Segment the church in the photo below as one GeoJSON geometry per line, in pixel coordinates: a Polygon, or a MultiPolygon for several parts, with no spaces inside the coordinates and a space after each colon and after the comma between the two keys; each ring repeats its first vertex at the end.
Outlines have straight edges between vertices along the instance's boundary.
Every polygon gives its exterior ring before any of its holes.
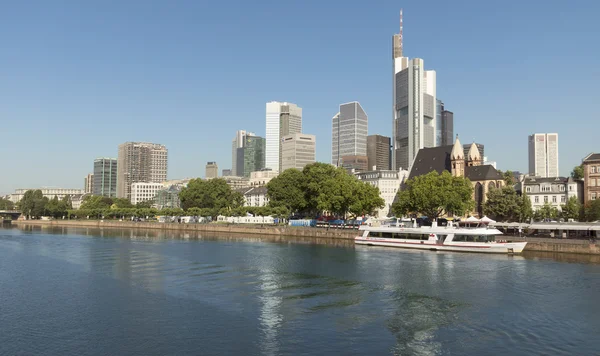
{"type": "Polygon", "coordinates": [[[409,179],[418,176],[426,174],[432,171],[436,171],[440,174],[444,171],[448,171],[454,176],[462,176],[467,178],[472,182],[474,189],[473,198],[475,202],[475,209],[472,215],[475,216],[483,217],[483,205],[486,200],[487,192],[491,189],[504,186],[503,176],[492,165],[483,165],[483,159],[475,143],[471,144],[467,156],[465,157],[464,149],[457,136],[454,145],[425,148],[419,150],[415,159],[409,175],[409,179]]]}

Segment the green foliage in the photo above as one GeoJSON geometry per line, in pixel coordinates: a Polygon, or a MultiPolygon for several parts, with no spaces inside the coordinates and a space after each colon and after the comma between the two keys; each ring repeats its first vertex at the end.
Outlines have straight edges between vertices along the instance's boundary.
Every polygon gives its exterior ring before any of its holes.
{"type": "Polygon", "coordinates": [[[325,163],[316,163],[305,166],[302,171],[295,169],[288,169],[272,180],[267,184],[270,213],[282,218],[284,213],[296,212],[306,216],[315,216],[324,211],[341,216],[348,214],[356,216],[366,214],[372,214],[375,210],[384,206],[384,200],[380,197],[378,189],[367,183],[362,182],[342,168],[337,168],[325,163]]]}
{"type": "MultiPolygon", "coordinates": [[[[111,208],[115,208],[120,209],[125,209],[134,207],[132,203],[128,199],[124,198],[112,198],[112,204],[110,204],[111,208]]],[[[135,206],[138,207],[145,207],[149,208],[152,206],[135,206]]],[[[107,199],[106,202],[108,202],[107,199]]]]}
{"type": "Polygon", "coordinates": [[[579,201],[576,197],[572,196],[567,202],[566,204],[561,206],[561,217],[567,221],[569,220],[567,219],[573,219],[577,220],[579,219],[582,207],[579,201]]]}
{"type": "Polygon", "coordinates": [[[139,202],[134,206],[137,208],[151,208],[154,203],[154,201],[152,200],[149,200],[145,201],[139,202]]]}
{"type": "Polygon", "coordinates": [[[545,204],[536,211],[534,213],[534,219],[536,220],[555,219],[559,217],[559,212],[557,208],[546,202],[545,204]]]}
{"type": "Polygon", "coordinates": [[[61,201],[66,209],[67,210],[72,209],[72,205],[71,196],[69,195],[65,195],[61,201]]]}
{"type": "MultiPolygon", "coordinates": [[[[113,199],[108,197],[93,195],[89,195],[84,197],[80,208],[84,210],[88,210],[103,209],[109,208],[114,204],[113,199]]],[[[130,207],[132,205],[129,203],[130,207]]],[[[115,207],[118,208],[118,206],[115,207]]]]}
{"type": "Polygon", "coordinates": [[[515,180],[513,172],[509,170],[502,172],[503,179],[505,184],[505,186],[512,187],[515,185],[515,180]]]}
{"type": "Polygon", "coordinates": [[[38,218],[44,215],[48,198],[44,197],[41,190],[29,190],[25,192],[23,197],[18,204],[18,208],[23,214],[32,218],[38,218]]]}
{"type": "Polygon", "coordinates": [[[60,218],[68,215],[68,207],[67,202],[63,199],[59,201],[58,197],[56,195],[54,198],[48,201],[45,207],[45,215],[55,218],[60,218]]]}
{"type": "Polygon", "coordinates": [[[598,199],[587,203],[585,207],[585,219],[588,221],[596,221],[600,220],[600,199],[598,199]]]}
{"type": "Polygon", "coordinates": [[[519,222],[527,222],[531,220],[533,216],[533,212],[532,205],[530,198],[524,193],[521,197],[519,222]]]}
{"type": "Polygon", "coordinates": [[[484,214],[489,217],[497,221],[517,221],[521,220],[523,200],[521,196],[520,198],[512,186],[506,186],[501,188],[491,189],[487,194],[487,198],[484,207],[484,214]]]}
{"type": "MultiPolygon", "coordinates": [[[[182,189],[179,195],[182,208],[186,210],[191,208],[210,209],[210,215],[215,216],[222,210],[228,211],[243,205],[244,198],[241,193],[233,191],[223,178],[209,180],[193,179],[189,182],[187,187],[182,189]]],[[[205,209],[204,213],[208,213],[209,211],[205,209]]]]}
{"type": "Polygon", "coordinates": [[[14,208],[14,203],[8,199],[0,198],[0,210],[13,210],[14,208]]]}
{"type": "Polygon", "coordinates": [[[577,180],[580,180],[584,178],[584,172],[583,165],[579,165],[574,167],[572,172],[571,173],[571,177],[577,180]]]}
{"type": "Polygon", "coordinates": [[[396,216],[401,216],[411,214],[422,214],[432,219],[436,219],[444,213],[452,212],[457,215],[463,215],[472,209],[474,205],[472,197],[473,189],[471,182],[466,178],[462,177],[453,177],[450,172],[445,171],[440,175],[435,170],[427,174],[415,177],[406,181],[406,188],[398,193],[397,201],[392,206],[392,210],[396,216]]]}

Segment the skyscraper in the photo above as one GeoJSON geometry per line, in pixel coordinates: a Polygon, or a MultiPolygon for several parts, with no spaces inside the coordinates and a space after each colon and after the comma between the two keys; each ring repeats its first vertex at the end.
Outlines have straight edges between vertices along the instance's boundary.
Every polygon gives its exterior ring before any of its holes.
{"type": "Polygon", "coordinates": [[[367,149],[368,165],[367,170],[372,170],[375,165],[376,170],[390,170],[390,147],[391,141],[390,137],[379,135],[368,135],[367,138],[367,149]]]}
{"type": "Polygon", "coordinates": [[[238,148],[242,148],[244,143],[244,138],[247,136],[255,136],[255,134],[244,130],[238,130],[235,137],[232,141],[232,162],[231,175],[238,176],[238,174],[236,171],[237,163],[237,152],[238,148]]]}
{"type": "Polygon", "coordinates": [[[152,143],[138,142],[127,142],[120,145],[118,151],[117,174],[117,197],[122,198],[131,199],[131,184],[139,182],[156,183],[160,183],[166,180],[167,176],[168,158],[168,150],[164,145],[152,143]]]}
{"type": "Polygon", "coordinates": [[[93,183],[94,183],[93,179],[94,175],[93,173],[89,173],[84,179],[84,193],[88,194],[92,194],[93,192],[93,183]]]}
{"type": "Polygon", "coordinates": [[[216,162],[207,162],[205,169],[205,177],[206,179],[210,179],[217,178],[218,176],[218,166],[216,162]]]}
{"type": "Polygon", "coordinates": [[[242,144],[243,147],[237,149],[237,156],[236,163],[237,161],[236,175],[240,177],[250,177],[251,172],[258,171],[265,168],[265,147],[266,143],[264,138],[257,136],[247,136],[244,137],[242,144]]]}
{"type": "Polygon", "coordinates": [[[281,139],[285,136],[302,132],[302,108],[292,103],[272,101],[266,104],[266,143],[265,166],[273,170],[281,171],[281,139]]]}
{"type": "MultiPolygon", "coordinates": [[[[454,135],[453,126],[453,112],[445,110],[443,102],[441,104],[441,141],[440,146],[451,145],[453,144],[454,135]]],[[[482,153],[483,156],[483,150],[482,153]]]]}
{"type": "Polygon", "coordinates": [[[94,161],[94,168],[92,190],[93,195],[103,196],[112,198],[117,196],[117,174],[118,168],[117,159],[111,158],[96,158],[94,161]]]}
{"type": "Polygon", "coordinates": [[[291,135],[283,136],[282,139],[281,149],[282,155],[282,161],[281,172],[282,172],[290,168],[303,169],[308,164],[315,163],[316,149],[316,136],[297,133],[291,135]]]}
{"type": "Polygon", "coordinates": [[[528,137],[529,147],[529,174],[541,177],[559,177],[558,148],[558,133],[542,133],[540,134],[533,134],[528,137]]]}
{"type": "MultiPolygon", "coordinates": [[[[474,143],[482,159],[484,157],[485,149],[484,144],[476,143],[474,143]]],[[[463,147],[464,154],[465,158],[468,158],[470,149],[471,149],[472,144],[464,144],[463,147]]]]}
{"type": "Polygon", "coordinates": [[[331,164],[338,166],[341,164],[343,157],[356,156],[367,157],[368,116],[358,102],[351,102],[349,103],[341,104],[339,113],[332,118],[332,155],[331,164]]]}
{"type": "Polygon", "coordinates": [[[392,67],[393,73],[393,105],[392,166],[394,170],[401,168],[409,170],[419,149],[426,147],[434,147],[436,143],[436,72],[432,70],[425,70],[423,59],[415,58],[411,60],[403,55],[403,19],[401,10],[400,15],[400,33],[393,35],[393,63],[392,67]]]}

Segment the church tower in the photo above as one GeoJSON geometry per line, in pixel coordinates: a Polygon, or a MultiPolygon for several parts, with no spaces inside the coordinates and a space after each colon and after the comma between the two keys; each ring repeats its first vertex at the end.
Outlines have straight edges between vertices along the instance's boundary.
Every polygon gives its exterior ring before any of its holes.
{"type": "Polygon", "coordinates": [[[479,150],[476,145],[475,143],[472,143],[468,152],[467,161],[467,166],[471,167],[474,166],[478,166],[482,165],[482,159],[479,150]]]}
{"type": "Polygon", "coordinates": [[[457,134],[454,145],[451,152],[451,172],[453,176],[464,176],[465,166],[465,161],[464,150],[459,140],[457,134]]]}

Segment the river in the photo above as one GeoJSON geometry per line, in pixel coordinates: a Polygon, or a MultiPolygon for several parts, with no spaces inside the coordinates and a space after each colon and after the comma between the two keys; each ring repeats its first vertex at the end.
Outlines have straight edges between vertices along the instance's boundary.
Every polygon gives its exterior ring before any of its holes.
{"type": "Polygon", "coordinates": [[[223,236],[188,236],[178,232],[21,226],[0,230],[0,355],[418,355],[598,355],[600,348],[600,265],[595,257],[539,254],[516,256],[465,254],[354,246],[351,241],[223,236]]]}

